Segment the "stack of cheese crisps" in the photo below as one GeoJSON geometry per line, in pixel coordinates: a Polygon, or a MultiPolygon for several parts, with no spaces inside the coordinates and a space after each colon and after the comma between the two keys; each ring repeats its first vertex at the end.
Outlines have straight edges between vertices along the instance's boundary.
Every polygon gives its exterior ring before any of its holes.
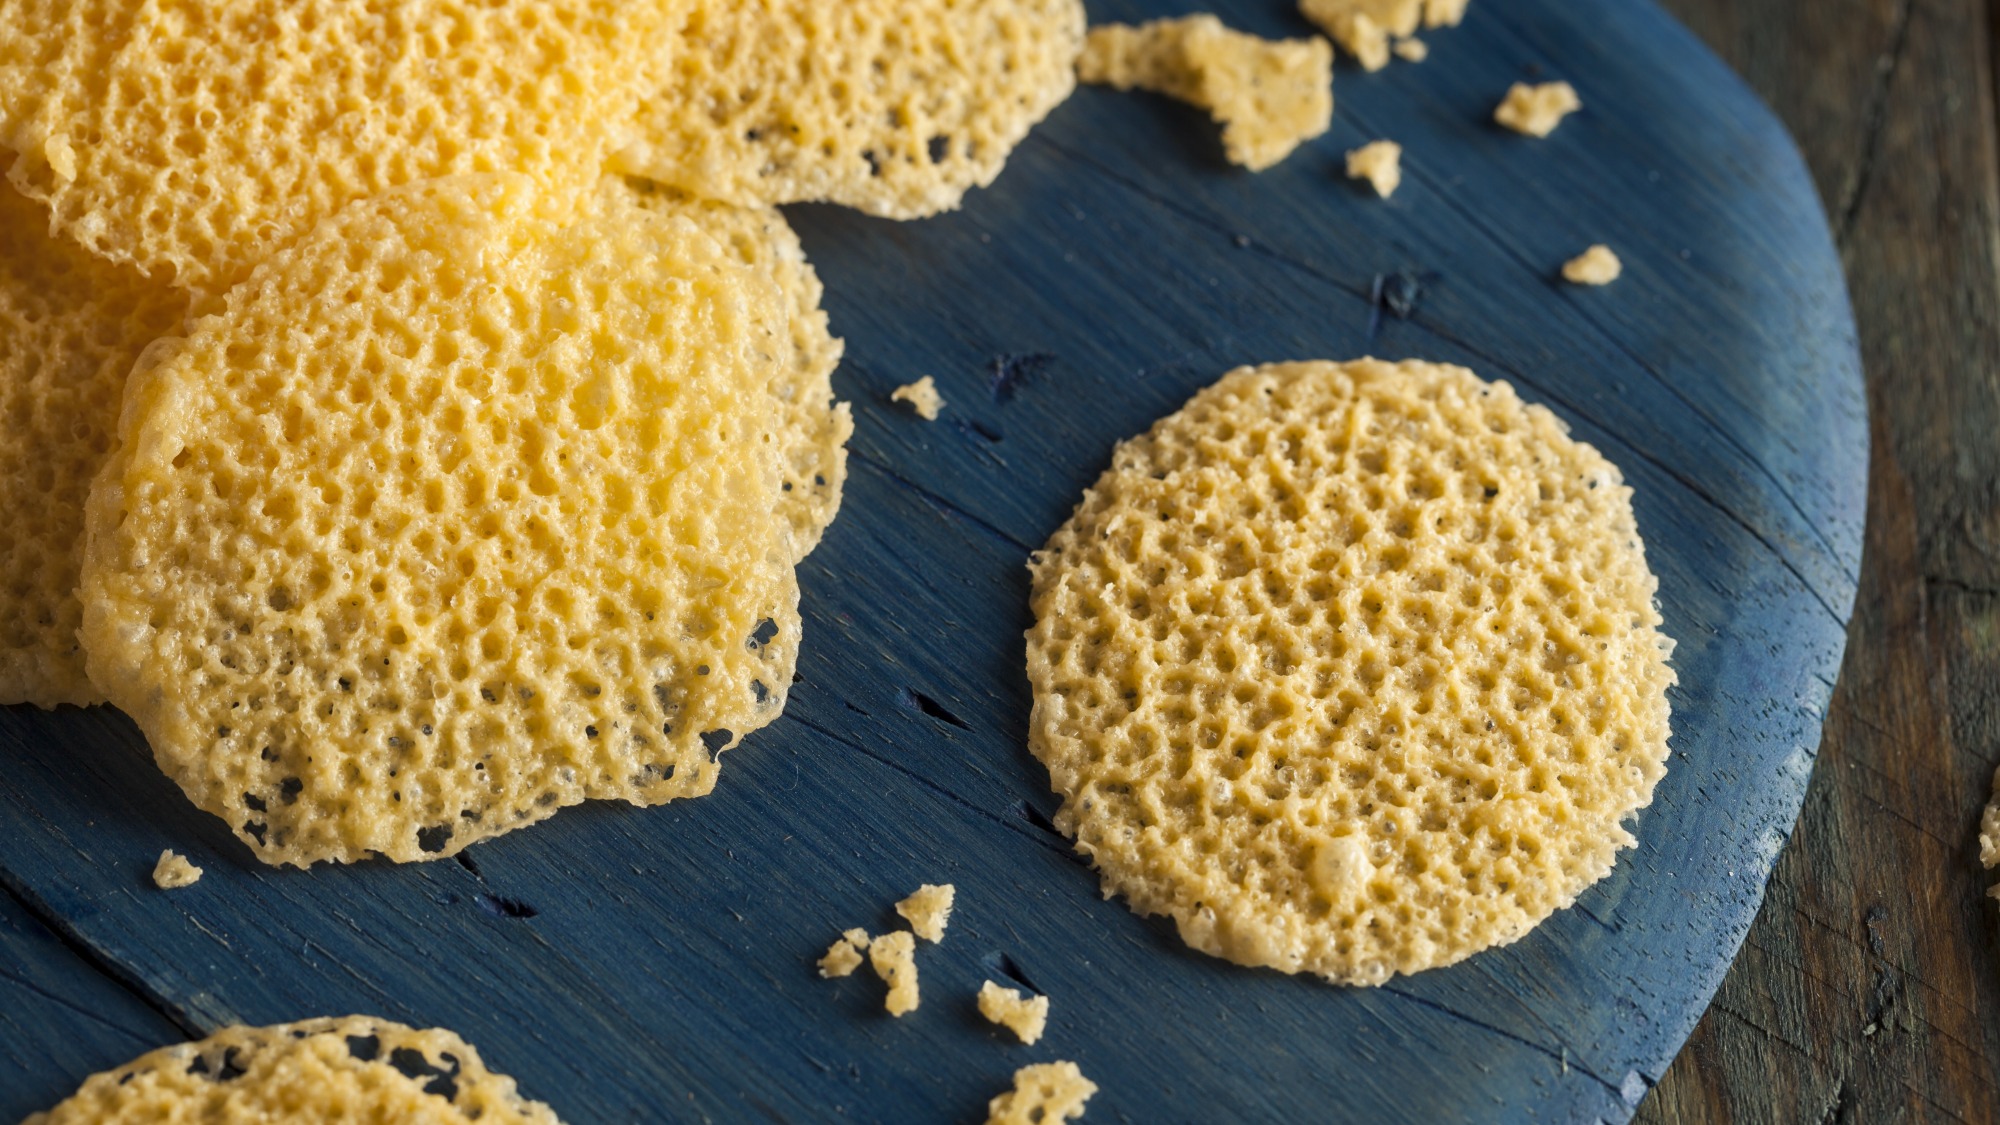
{"type": "Polygon", "coordinates": [[[5,406],[0,703],[113,703],[135,717],[165,772],[270,863],[434,858],[594,797],[646,804],[710,791],[720,753],[780,714],[800,641],[795,568],[838,512],[851,422],[829,381],[842,352],[820,307],[821,285],[775,203],[825,199],[907,219],[955,207],[1070,90],[1084,22],[1078,0],[885,0],[833,6],[791,0],[22,0],[0,31],[0,403],[5,406]]]}

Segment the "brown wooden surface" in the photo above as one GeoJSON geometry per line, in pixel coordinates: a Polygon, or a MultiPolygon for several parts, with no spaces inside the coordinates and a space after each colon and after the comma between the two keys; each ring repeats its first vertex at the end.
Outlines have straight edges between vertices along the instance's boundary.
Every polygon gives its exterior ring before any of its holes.
{"type": "Polygon", "coordinates": [[[1821,189],[1848,272],[1868,380],[1873,441],[1868,532],[1862,582],[1818,766],[1794,839],[1776,867],[1767,900],[1739,958],[1697,1032],[1638,1115],[1641,1122],[1783,1122],[2000,1121],[2000,953],[1996,953],[1996,910],[1977,862],[1975,828],[2000,751],[2000,249],[2000,163],[1996,162],[1994,43],[2000,0],[1664,0],[1768,100],[1795,133],[1821,189]]]}

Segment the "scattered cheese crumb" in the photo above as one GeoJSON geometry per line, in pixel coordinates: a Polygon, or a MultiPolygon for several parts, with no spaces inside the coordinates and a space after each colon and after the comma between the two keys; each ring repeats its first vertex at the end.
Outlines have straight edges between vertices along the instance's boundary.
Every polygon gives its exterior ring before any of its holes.
{"type": "Polygon", "coordinates": [[[873,939],[868,951],[871,967],[888,987],[884,1008],[893,1016],[898,1017],[918,1008],[920,1002],[917,973],[914,957],[915,937],[906,931],[896,931],[873,939]]]}
{"type": "Polygon", "coordinates": [[[1085,1078],[1073,1062],[1060,1061],[1023,1067],[1015,1073],[1013,1089],[990,1100],[987,1125],[1055,1125],[1082,1116],[1087,1100],[1098,1091],[1096,1085],[1085,1078]]]}
{"type": "Polygon", "coordinates": [[[1391,196],[1401,181],[1400,159],[1403,148],[1392,140],[1378,140],[1348,152],[1346,159],[1347,175],[1351,178],[1367,180],[1379,196],[1385,198],[1391,196]]]}
{"type": "Polygon", "coordinates": [[[1455,27],[1462,22],[1470,0],[1424,0],[1424,10],[1423,23],[1426,28],[1455,27]]]}
{"type": "Polygon", "coordinates": [[[1428,45],[1418,38],[1404,38],[1396,41],[1393,46],[1392,51],[1397,57],[1413,63],[1421,63],[1428,57],[1428,45]]]}
{"type": "MultiPolygon", "coordinates": [[[[2000,865],[2000,770],[1996,770],[1993,782],[1993,799],[1984,810],[1979,831],[1979,852],[1981,865],[1989,869],[2000,865]]],[[[1988,891],[1993,898],[2000,899],[2000,884],[1997,884],[1988,891]]]]}
{"type": "Polygon", "coordinates": [[[190,886],[201,878],[203,870],[172,850],[162,850],[151,877],[158,888],[171,890],[190,886]]]}
{"type": "Polygon", "coordinates": [[[76,178],[76,158],[74,150],[66,133],[57,132],[50,135],[45,139],[43,146],[44,155],[51,169],[64,183],[73,182],[76,178]]]}
{"type": "Polygon", "coordinates": [[[900,386],[893,391],[891,397],[892,401],[908,402],[919,417],[927,421],[935,421],[946,403],[936,389],[932,376],[926,375],[915,382],[900,386]]]}
{"type": "Polygon", "coordinates": [[[955,888],[952,884],[938,885],[926,884],[896,904],[896,912],[907,920],[917,935],[931,942],[941,942],[953,905],[955,888]]]}
{"type": "Polygon", "coordinates": [[[1033,1045],[1045,1031],[1050,1002],[1046,995],[1026,997],[1016,989],[1002,987],[987,979],[983,984],[977,998],[979,1012],[989,1021],[1006,1027],[1014,1032],[1023,1044],[1033,1045]]]}
{"type": "Polygon", "coordinates": [[[1616,254],[1605,245],[1596,244],[1563,265],[1562,274],[1565,279],[1575,284],[1599,286],[1608,284],[1616,280],[1622,273],[1622,264],[1616,254]]]}
{"type": "Polygon", "coordinates": [[[1390,37],[1406,38],[1417,30],[1424,0],[1299,0],[1299,10],[1370,72],[1379,70],[1388,63],[1390,52],[1390,37]]]}
{"type": "Polygon", "coordinates": [[[1559,81],[1532,86],[1516,82],[1495,112],[1494,118],[1499,124],[1522,134],[1537,137],[1548,137],[1567,115],[1581,108],[1582,104],[1574,88],[1568,83],[1559,81]]]}
{"type": "Polygon", "coordinates": [[[819,973],[822,978],[839,978],[849,976],[864,961],[861,953],[870,946],[870,938],[864,929],[855,928],[847,931],[829,947],[826,954],[818,961],[819,973]]]}

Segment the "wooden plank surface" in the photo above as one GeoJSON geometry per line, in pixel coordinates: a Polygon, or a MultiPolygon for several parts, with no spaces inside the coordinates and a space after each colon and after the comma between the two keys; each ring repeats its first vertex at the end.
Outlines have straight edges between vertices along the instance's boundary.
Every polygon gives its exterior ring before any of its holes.
{"type": "Polygon", "coordinates": [[[1647,1122],[1765,1122],[2000,1121],[2000,962],[1995,953],[1995,904],[1984,896],[1973,833],[2000,750],[2000,292],[1993,51],[1996,8],[1985,0],[1666,0],[1760,91],[1797,135],[1831,213],[1852,288],[1869,388],[1873,441],[1866,563],[1847,654],[1815,779],[1794,839],[1778,866],[1764,910],[1708,1015],[1642,1115],[1647,1122]]]}
{"type": "MultiPolygon", "coordinates": [[[[1365,78],[1343,71],[1334,132],[1257,178],[1222,166],[1212,126],[1186,106],[1084,90],[1021,149],[1002,181],[955,216],[898,226],[823,207],[794,212],[850,355],[835,383],[858,417],[847,510],[802,571],[808,636],[788,715],[729,756],[714,796],[650,811],[590,805],[438,864],[274,871],[260,867],[148,765],[131,725],[109,712],[0,713],[0,871],[22,906],[171,1025],[191,1029],[357,1011],[454,1027],[572,1120],[973,1120],[1018,1064],[1072,1057],[1103,1086],[1091,1120],[1623,1121],[1658,1080],[1730,962],[1798,810],[1838,663],[1859,563],[1865,433],[1846,291],[1809,178],[1781,129],[1713,57],[1650,4],[1625,0],[1476,3],[1465,27],[1432,36],[1432,62],[1365,78]],[[1548,404],[1627,471],[1677,653],[1675,760],[1616,873],[1519,944],[1378,990],[1347,990],[1235,968],[1185,951],[1167,928],[1108,902],[1048,824],[1047,777],[1025,752],[1025,563],[1124,438],[1238,362],[1369,353],[1461,361],[1548,404]],[[886,905],[923,880],[957,882],[962,904],[945,944],[922,952],[925,1007],[902,1022],[883,1017],[872,980],[818,981],[810,962],[839,928],[887,925],[886,905]],[[1541,75],[1575,80],[1591,107],[1543,143],[1499,132],[1487,119],[1509,82],[1541,75]],[[1008,1045],[969,1008],[980,979],[1013,976],[1055,997],[1051,1035],[1033,1050],[1008,1045]],[[1339,174],[1344,150],[1383,134],[1408,145],[1408,180],[1392,202],[1372,200],[1339,174]],[[1581,292],[1553,280],[1561,260],[1599,239],[1617,244],[1630,269],[1610,290],[1581,292]],[[201,884],[170,895],[148,889],[142,874],[169,842],[209,869],[201,884]],[[929,426],[886,402],[891,387],[928,372],[952,405],[929,426]],[[1423,299],[1408,320],[1379,314],[1373,279],[1401,271],[1423,279],[1423,299]]],[[[1302,34],[1289,0],[1240,0],[1214,6],[1253,31],[1302,34]]],[[[1105,0],[1089,5],[1099,21],[1184,10],[1178,3],[1105,0]]],[[[35,1106],[0,1086],[0,1119],[35,1106]]]]}

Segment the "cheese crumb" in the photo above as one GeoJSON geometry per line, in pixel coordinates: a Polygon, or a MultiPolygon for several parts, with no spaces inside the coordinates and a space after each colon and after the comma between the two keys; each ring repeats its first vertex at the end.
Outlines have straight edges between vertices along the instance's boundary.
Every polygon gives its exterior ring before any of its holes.
{"type": "Polygon", "coordinates": [[[1426,28],[1455,27],[1462,22],[1470,0],[1424,0],[1423,24],[1426,28]]]}
{"type": "Polygon", "coordinates": [[[168,849],[162,851],[155,866],[152,877],[156,886],[162,889],[178,889],[192,885],[202,877],[203,870],[172,850],[168,849]]]}
{"type": "Polygon", "coordinates": [[[1583,285],[1602,286],[1614,281],[1622,274],[1622,263],[1613,251],[1602,243],[1590,247],[1584,252],[1566,263],[1562,270],[1563,277],[1570,282],[1583,285]]]}
{"type": "Polygon", "coordinates": [[[987,1125],[1055,1125],[1082,1116],[1087,1100],[1098,1091],[1096,1085],[1085,1078],[1074,1062],[1058,1061],[1053,1063],[1033,1065],[1021,1068],[1014,1074],[1014,1088],[990,1100],[987,1125]]]}
{"type": "Polygon", "coordinates": [[[1533,86],[1516,82],[1494,113],[1495,121],[1512,130],[1532,137],[1547,137],[1567,115],[1581,108],[1582,104],[1575,90],[1569,83],[1557,81],[1533,86]]]}
{"type": "Polygon", "coordinates": [[[914,957],[915,937],[906,931],[897,931],[874,939],[868,950],[871,967],[888,987],[884,1008],[893,1016],[898,1017],[918,1008],[920,1002],[917,972],[914,957]]]}
{"type": "Polygon", "coordinates": [[[907,920],[916,934],[928,941],[941,942],[953,905],[956,888],[952,884],[938,885],[926,884],[896,904],[896,912],[907,920]]]}
{"type": "Polygon", "coordinates": [[[47,137],[43,145],[44,155],[51,169],[65,183],[73,182],[76,178],[77,169],[75,152],[66,133],[56,132],[47,137]]]}
{"type": "Polygon", "coordinates": [[[1299,0],[1299,10],[1369,71],[1378,71],[1388,63],[1390,52],[1390,37],[1405,38],[1417,31],[1424,0],[1299,0]]]}
{"type": "Polygon", "coordinates": [[[1026,997],[1016,989],[1002,987],[988,979],[983,984],[977,998],[979,1012],[989,1021],[1006,1027],[1015,1033],[1022,1044],[1033,1045],[1045,1031],[1050,1002],[1046,995],[1026,997]]]}
{"type": "Polygon", "coordinates": [[[916,414],[926,421],[935,421],[946,404],[935,387],[933,377],[926,375],[915,382],[900,386],[892,392],[891,400],[905,402],[911,405],[916,414]]]}
{"type": "Polygon", "coordinates": [[[1346,159],[1347,174],[1350,178],[1367,180],[1381,198],[1389,198],[1401,183],[1400,161],[1402,146],[1390,140],[1378,140],[1348,152],[1346,159]]]}
{"type": "Polygon", "coordinates": [[[1321,38],[1270,40],[1228,29],[1211,13],[1134,25],[1106,24],[1091,29],[1076,67],[1080,81],[1127,90],[1139,87],[1204,108],[1223,126],[1223,148],[1230,162],[1260,172],[1287,157],[1298,145],[1327,131],[1332,117],[1332,48],[1321,38]]]}
{"type": "Polygon", "coordinates": [[[829,947],[826,953],[818,962],[820,976],[826,979],[847,977],[863,962],[862,951],[869,947],[871,939],[864,929],[855,928],[847,931],[829,947]]]}
{"type": "Polygon", "coordinates": [[[1392,48],[1393,53],[1401,59],[1414,63],[1421,63],[1428,57],[1428,45],[1420,39],[1412,38],[1404,38],[1396,41],[1392,48]]]}
{"type": "MultiPolygon", "coordinates": [[[[1979,831],[1979,853],[1982,866],[1990,869],[2000,865],[2000,770],[1996,770],[1993,782],[1993,798],[1984,810],[1979,831]]],[[[1993,898],[2000,899],[2000,884],[1997,884],[1988,891],[1993,898]]]]}

